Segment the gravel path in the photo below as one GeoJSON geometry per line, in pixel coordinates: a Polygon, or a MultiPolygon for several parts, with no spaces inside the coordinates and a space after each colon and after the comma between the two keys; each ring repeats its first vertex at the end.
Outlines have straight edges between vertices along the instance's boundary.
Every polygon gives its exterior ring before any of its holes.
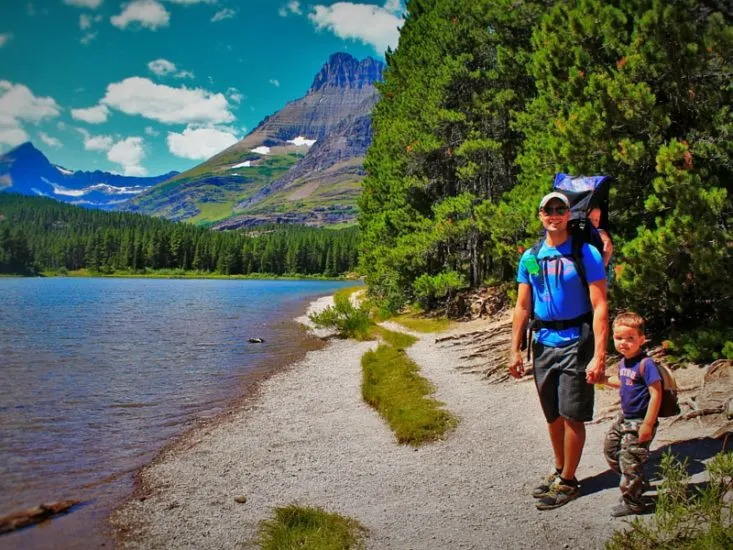
{"type": "MultiPolygon", "coordinates": [[[[435,335],[424,335],[408,352],[436,388],[436,397],[461,419],[458,426],[445,440],[416,449],[400,445],[378,415],[360,399],[360,356],[376,344],[333,340],[323,349],[309,353],[303,361],[263,382],[258,396],[218,424],[189,434],[186,440],[141,472],[144,499],[134,498],[112,515],[120,548],[222,549],[254,546],[259,521],[269,517],[273,507],[294,503],[321,507],[359,520],[369,531],[366,547],[375,549],[562,548],[600,548],[622,521],[610,519],[609,510],[618,501],[617,478],[608,472],[601,451],[606,424],[588,426],[587,448],[578,473],[585,490],[581,498],[555,511],[537,512],[529,491],[551,467],[551,454],[545,427],[531,380],[492,385],[474,374],[461,374],[459,352],[435,343],[435,335]],[[246,503],[234,501],[244,495],[246,503]]],[[[329,303],[321,299],[315,306],[320,309],[329,303]]]]}

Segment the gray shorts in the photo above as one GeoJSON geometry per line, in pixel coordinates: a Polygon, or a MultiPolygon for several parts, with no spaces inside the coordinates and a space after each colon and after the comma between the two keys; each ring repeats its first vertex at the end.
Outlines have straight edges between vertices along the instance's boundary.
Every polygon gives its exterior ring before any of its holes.
{"type": "Polygon", "coordinates": [[[585,422],[592,420],[594,405],[594,385],[587,383],[585,370],[594,353],[594,337],[590,330],[590,334],[585,339],[565,347],[549,347],[537,342],[533,343],[534,367],[534,377],[544,415],[549,424],[561,416],[574,421],[585,422]]]}

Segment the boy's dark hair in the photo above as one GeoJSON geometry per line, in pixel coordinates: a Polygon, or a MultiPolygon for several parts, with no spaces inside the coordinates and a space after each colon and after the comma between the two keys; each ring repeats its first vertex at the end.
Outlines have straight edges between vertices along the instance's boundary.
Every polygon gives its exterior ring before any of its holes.
{"type": "Polygon", "coordinates": [[[631,328],[636,330],[643,336],[645,332],[645,321],[643,317],[634,312],[623,312],[615,317],[613,324],[613,328],[620,326],[631,328]]]}

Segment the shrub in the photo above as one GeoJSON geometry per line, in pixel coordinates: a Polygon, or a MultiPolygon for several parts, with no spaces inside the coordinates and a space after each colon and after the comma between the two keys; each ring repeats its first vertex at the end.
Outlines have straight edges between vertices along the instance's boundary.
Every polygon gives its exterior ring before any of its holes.
{"type": "Polygon", "coordinates": [[[355,520],[332,513],[326,512],[319,508],[292,505],[283,507],[275,508],[275,518],[261,522],[259,534],[259,546],[264,550],[298,549],[303,550],[344,550],[362,548],[362,536],[365,531],[364,527],[355,520]]]}
{"type": "Polygon", "coordinates": [[[649,550],[658,548],[673,549],[716,549],[733,548],[733,504],[730,497],[733,493],[733,452],[717,454],[706,466],[709,477],[707,485],[691,494],[688,490],[687,460],[681,462],[668,452],[662,457],[661,470],[664,478],[660,488],[655,514],[649,521],[639,518],[634,519],[627,530],[617,531],[606,545],[607,550],[649,550]]]}
{"type": "Polygon", "coordinates": [[[369,329],[371,322],[368,308],[363,303],[358,307],[354,306],[348,295],[342,294],[336,294],[334,297],[334,306],[329,307],[319,313],[309,315],[309,319],[317,326],[323,328],[336,328],[339,337],[344,338],[365,338],[369,329]]]}

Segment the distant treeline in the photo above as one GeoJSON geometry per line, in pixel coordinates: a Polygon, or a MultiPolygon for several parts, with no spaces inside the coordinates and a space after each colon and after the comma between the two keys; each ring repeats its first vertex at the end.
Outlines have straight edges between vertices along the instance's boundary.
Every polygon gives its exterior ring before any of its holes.
{"type": "Polygon", "coordinates": [[[261,273],[277,275],[290,274],[315,274],[333,276],[354,270],[358,260],[357,229],[332,230],[299,226],[262,226],[251,232],[219,232],[191,225],[130,213],[94,211],[63,204],[50,199],[0,193],[0,273],[31,273],[43,270],[76,270],[84,268],[95,272],[108,273],[119,271],[142,272],[146,270],[175,269],[190,270],[227,275],[261,273]]]}

